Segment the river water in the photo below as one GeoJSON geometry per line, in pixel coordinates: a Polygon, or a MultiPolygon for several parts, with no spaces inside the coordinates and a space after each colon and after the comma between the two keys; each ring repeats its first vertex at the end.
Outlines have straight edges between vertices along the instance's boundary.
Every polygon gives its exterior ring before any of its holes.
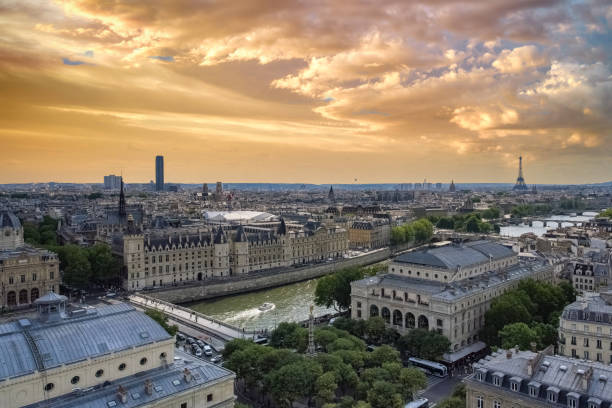
{"type": "Polygon", "coordinates": [[[532,226],[521,224],[514,226],[504,226],[500,227],[500,235],[511,237],[518,237],[523,234],[531,232],[537,236],[541,236],[550,230],[558,228],[559,226],[564,227],[573,225],[574,224],[567,221],[581,222],[585,222],[594,218],[598,214],[595,212],[585,212],[581,215],[575,215],[571,216],[565,215],[556,215],[545,217],[541,217],[549,220],[545,222],[539,221],[533,221],[532,226]]]}
{"type": "MultiPolygon", "coordinates": [[[[317,278],[280,287],[204,301],[191,304],[186,306],[208,316],[248,330],[274,329],[280,322],[304,321],[308,318],[310,305],[314,305],[314,292],[316,287],[317,278]],[[264,312],[258,309],[264,303],[274,303],[274,308],[264,312]]],[[[314,310],[315,317],[330,313],[335,313],[333,307],[329,309],[315,305],[314,310]]]]}

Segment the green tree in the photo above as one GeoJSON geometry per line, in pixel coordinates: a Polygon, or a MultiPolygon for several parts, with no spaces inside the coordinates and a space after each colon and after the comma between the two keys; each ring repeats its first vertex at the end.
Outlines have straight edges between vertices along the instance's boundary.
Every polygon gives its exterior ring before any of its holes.
{"type": "Polygon", "coordinates": [[[321,367],[314,360],[303,358],[301,361],[286,365],[266,376],[266,384],[275,401],[283,406],[291,407],[294,401],[301,397],[306,397],[310,398],[314,393],[317,378],[322,375],[321,367]]]}
{"type": "Polygon", "coordinates": [[[412,400],[416,391],[426,388],[427,383],[427,379],[424,373],[420,370],[413,368],[401,368],[399,375],[398,382],[400,387],[399,388],[402,393],[403,400],[412,400]]]}
{"type": "Polygon", "coordinates": [[[317,378],[315,383],[316,397],[317,401],[321,404],[333,401],[335,398],[338,385],[336,381],[336,374],[333,372],[326,372],[317,378]]]}
{"type": "Polygon", "coordinates": [[[351,282],[364,278],[363,270],[358,267],[349,267],[340,270],[333,274],[325,276],[317,281],[317,286],[315,289],[315,304],[328,307],[334,306],[335,310],[345,310],[349,308],[351,300],[350,296],[351,290],[351,282]]]}
{"type": "Polygon", "coordinates": [[[414,237],[416,242],[421,243],[429,241],[433,235],[433,225],[429,220],[425,219],[419,219],[411,224],[414,231],[414,237]]]}
{"type": "Polygon", "coordinates": [[[366,326],[365,328],[368,340],[376,344],[379,344],[385,331],[385,321],[379,316],[369,318],[366,322],[366,326]]]}
{"type": "Polygon", "coordinates": [[[153,309],[146,309],[145,313],[159,324],[167,331],[170,336],[175,336],[178,331],[178,325],[168,325],[168,318],[163,312],[153,309]]]}
{"type": "Polygon", "coordinates": [[[296,323],[283,322],[279,324],[277,328],[273,330],[268,341],[272,347],[295,349],[303,353],[306,350],[308,338],[308,334],[307,330],[301,327],[296,323]]]}
{"type": "Polygon", "coordinates": [[[391,228],[391,241],[393,245],[397,245],[401,244],[405,242],[405,233],[403,227],[399,226],[391,228]]]}
{"type": "Polygon", "coordinates": [[[514,323],[506,325],[499,333],[501,341],[502,348],[512,348],[517,344],[521,350],[529,349],[532,342],[537,342],[538,338],[537,332],[524,323],[514,323]]]}
{"type": "Polygon", "coordinates": [[[63,272],[63,282],[70,286],[83,289],[89,287],[92,274],[90,263],[84,250],[76,245],[66,245],[68,246],[59,247],[58,253],[60,261],[60,267],[63,272]]]}
{"type": "Polygon", "coordinates": [[[397,387],[386,381],[375,381],[373,384],[371,389],[367,392],[367,400],[372,408],[401,408],[403,404],[402,396],[398,391],[397,387]]]}
{"type": "Polygon", "coordinates": [[[465,230],[468,232],[476,233],[480,231],[479,224],[479,220],[476,216],[472,215],[471,216],[470,215],[465,223],[465,230]]]}
{"type": "Polygon", "coordinates": [[[436,224],[437,229],[438,228],[445,229],[454,229],[454,222],[452,218],[450,217],[441,217],[436,224]]]}
{"type": "Polygon", "coordinates": [[[607,209],[599,213],[599,216],[602,217],[612,218],[612,208],[607,208],[607,209]]]}
{"type": "Polygon", "coordinates": [[[494,219],[500,218],[500,209],[496,207],[491,207],[486,210],[485,210],[481,213],[482,217],[489,220],[494,219]]]}
{"type": "Polygon", "coordinates": [[[112,255],[110,247],[105,244],[97,244],[87,249],[87,256],[91,266],[92,274],[92,279],[100,283],[108,282],[109,280],[117,278],[119,274],[119,263],[112,255]]]}
{"type": "Polygon", "coordinates": [[[366,354],[366,366],[372,367],[381,366],[386,363],[399,363],[399,352],[392,347],[387,345],[382,346],[378,347],[373,351],[366,354]]]}
{"type": "Polygon", "coordinates": [[[423,329],[413,329],[399,339],[397,343],[398,350],[405,356],[416,356],[430,360],[437,360],[442,357],[442,355],[448,351],[450,347],[450,342],[447,337],[434,331],[430,331],[423,329]]]}

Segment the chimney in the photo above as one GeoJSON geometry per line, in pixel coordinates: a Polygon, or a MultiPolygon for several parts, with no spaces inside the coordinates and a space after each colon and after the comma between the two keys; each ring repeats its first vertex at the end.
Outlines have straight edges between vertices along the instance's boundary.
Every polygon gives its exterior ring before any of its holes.
{"type": "Polygon", "coordinates": [[[150,395],[152,395],[153,389],[153,384],[151,380],[149,379],[147,379],[144,384],[144,390],[145,394],[150,395]]]}
{"type": "Polygon", "coordinates": [[[127,404],[127,391],[124,387],[120,385],[118,388],[117,393],[117,397],[121,403],[125,404],[126,402],[127,404]]]}
{"type": "Polygon", "coordinates": [[[532,342],[530,343],[531,351],[533,352],[537,352],[537,344],[536,342],[532,342]]]}
{"type": "Polygon", "coordinates": [[[188,383],[192,380],[193,377],[189,369],[187,368],[185,368],[183,373],[184,375],[185,382],[188,383]]]}
{"type": "Polygon", "coordinates": [[[530,378],[533,374],[533,369],[534,361],[533,359],[529,359],[527,363],[527,374],[530,378]]]}
{"type": "Polygon", "coordinates": [[[581,382],[581,387],[584,392],[588,391],[589,387],[589,383],[591,378],[593,374],[593,368],[589,367],[586,371],[584,375],[582,375],[581,382]]]}
{"type": "Polygon", "coordinates": [[[506,355],[507,359],[511,359],[512,357],[512,351],[513,350],[509,349],[506,351],[506,355]]]}

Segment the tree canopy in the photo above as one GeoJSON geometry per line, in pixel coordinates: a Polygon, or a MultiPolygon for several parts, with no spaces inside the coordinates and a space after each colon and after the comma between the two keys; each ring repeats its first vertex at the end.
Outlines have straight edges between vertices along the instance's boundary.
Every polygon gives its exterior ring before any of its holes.
{"type": "Polygon", "coordinates": [[[414,242],[418,244],[428,242],[433,235],[433,225],[427,218],[421,218],[421,219],[399,226],[393,227],[391,233],[391,239],[393,244],[396,245],[406,243],[414,242]]]}
{"type": "Polygon", "coordinates": [[[176,335],[178,331],[178,325],[168,325],[168,316],[162,312],[154,309],[146,309],[145,313],[159,324],[172,336],[176,335]]]}
{"type": "MultiPolygon", "coordinates": [[[[366,352],[366,346],[363,341],[345,330],[330,326],[315,329],[314,336],[319,351],[313,359],[301,353],[283,348],[288,346],[295,350],[295,339],[302,337],[304,329],[295,324],[287,323],[278,326],[270,336],[270,346],[262,346],[247,340],[237,339],[228,343],[223,353],[226,367],[233,371],[254,395],[268,394],[279,407],[291,407],[294,402],[299,400],[307,403],[314,399],[318,406],[332,408],[402,407],[405,401],[410,400],[416,391],[425,387],[427,378],[420,370],[402,367],[398,351],[388,346],[382,346],[371,352],[366,352]]],[[[348,326],[349,319],[344,319],[341,324],[348,326]]]]}
{"type": "Polygon", "coordinates": [[[351,299],[350,295],[351,291],[351,282],[364,278],[364,270],[359,267],[348,267],[326,276],[318,280],[315,292],[315,304],[328,307],[333,307],[337,310],[347,310],[350,306],[351,299]]]}
{"type": "Polygon", "coordinates": [[[528,279],[520,282],[517,288],[509,291],[494,299],[489,310],[485,314],[486,325],[481,333],[481,338],[490,345],[495,345],[505,347],[504,344],[519,345],[525,346],[534,341],[542,348],[554,343],[556,339],[555,331],[558,326],[559,316],[564,307],[575,300],[575,291],[569,282],[562,282],[558,285],[528,279]]]}

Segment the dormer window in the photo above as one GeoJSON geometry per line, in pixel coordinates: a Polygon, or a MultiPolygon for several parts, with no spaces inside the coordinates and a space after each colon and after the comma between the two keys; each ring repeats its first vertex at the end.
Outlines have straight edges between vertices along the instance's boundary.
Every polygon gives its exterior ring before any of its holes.
{"type": "Polygon", "coordinates": [[[556,403],[558,399],[559,389],[555,387],[549,387],[547,393],[547,398],[548,402],[555,403],[556,403]]]}
{"type": "Polygon", "coordinates": [[[532,397],[536,398],[539,396],[540,384],[536,382],[530,382],[529,385],[529,396],[532,397]]]}
{"type": "Polygon", "coordinates": [[[503,380],[504,374],[500,372],[495,372],[492,377],[493,383],[495,386],[501,386],[503,380]]]}
{"type": "Polygon", "coordinates": [[[601,404],[603,402],[599,399],[594,397],[590,397],[588,400],[588,408],[601,408],[601,404]]]}
{"type": "Polygon", "coordinates": [[[577,408],[579,404],[580,395],[574,392],[569,392],[566,397],[567,397],[567,404],[568,408],[577,408]]]}

